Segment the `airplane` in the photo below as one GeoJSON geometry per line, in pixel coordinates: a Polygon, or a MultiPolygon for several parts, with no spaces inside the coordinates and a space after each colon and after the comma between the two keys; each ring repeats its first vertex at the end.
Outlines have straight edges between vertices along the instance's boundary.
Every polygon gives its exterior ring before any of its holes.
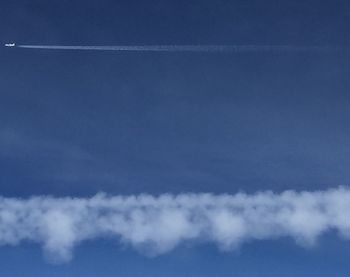
{"type": "Polygon", "coordinates": [[[6,43],[5,46],[8,47],[14,47],[17,45],[14,43],[6,43]]]}

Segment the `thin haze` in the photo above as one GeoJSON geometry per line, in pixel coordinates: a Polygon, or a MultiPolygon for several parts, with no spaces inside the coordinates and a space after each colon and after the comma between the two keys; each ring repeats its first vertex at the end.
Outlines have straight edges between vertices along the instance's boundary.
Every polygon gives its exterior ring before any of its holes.
{"type": "Polygon", "coordinates": [[[341,47],[331,46],[308,46],[286,45],[130,45],[102,46],[62,45],[16,45],[20,48],[40,49],[57,50],[84,50],[107,51],[129,51],[144,52],[148,51],[153,52],[294,52],[333,51],[345,49],[341,47]]]}
{"type": "Polygon", "coordinates": [[[149,195],[109,197],[101,193],[91,198],[57,198],[40,196],[28,199],[0,198],[0,245],[15,245],[23,241],[33,241],[41,244],[49,257],[57,261],[68,261],[71,257],[74,246],[83,241],[103,237],[116,238],[128,245],[153,255],[168,252],[181,243],[187,241],[204,241],[216,243],[220,249],[227,250],[234,249],[245,241],[273,239],[281,237],[292,237],[298,243],[304,245],[313,245],[318,237],[327,231],[334,230],[345,238],[350,238],[350,188],[339,188],[331,190],[312,192],[301,192],[287,191],[283,193],[262,192],[251,195],[241,193],[234,195],[190,194],[171,195],[165,194],[157,197],[149,195]]]}

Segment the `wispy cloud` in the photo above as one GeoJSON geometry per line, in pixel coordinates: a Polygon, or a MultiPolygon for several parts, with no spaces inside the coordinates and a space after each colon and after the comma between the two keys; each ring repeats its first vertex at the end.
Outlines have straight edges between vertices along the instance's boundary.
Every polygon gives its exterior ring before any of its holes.
{"type": "Polygon", "coordinates": [[[92,182],[115,183],[116,177],[111,170],[107,170],[104,161],[95,157],[93,154],[78,145],[70,144],[46,138],[30,136],[16,130],[0,129],[0,159],[2,158],[15,160],[18,164],[23,163],[32,165],[31,171],[35,172],[37,178],[63,183],[86,182],[92,182]]]}
{"type": "Polygon", "coordinates": [[[343,237],[350,238],[350,188],[339,188],[331,190],[314,192],[300,192],[288,191],[278,194],[271,192],[262,192],[251,195],[241,193],[233,195],[189,194],[153,196],[149,195],[129,196],[110,196],[99,194],[91,198],[59,198],[40,196],[27,199],[0,198],[0,245],[16,245],[23,241],[33,241],[41,244],[47,255],[57,261],[67,261],[71,259],[74,246],[85,240],[107,237],[115,238],[128,245],[155,254],[161,254],[171,250],[179,244],[186,241],[204,241],[216,243],[223,250],[233,249],[246,241],[268,239],[275,239],[281,237],[292,237],[300,244],[309,245],[315,243],[320,235],[330,230],[335,230],[343,237]]]}

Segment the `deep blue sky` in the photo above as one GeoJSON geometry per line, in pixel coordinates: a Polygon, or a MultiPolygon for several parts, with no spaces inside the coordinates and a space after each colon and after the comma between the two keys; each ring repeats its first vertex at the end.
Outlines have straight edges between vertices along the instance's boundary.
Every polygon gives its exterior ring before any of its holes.
{"type": "MultiPolygon", "coordinates": [[[[283,191],[287,189],[314,190],[349,184],[350,174],[348,167],[350,163],[349,53],[247,53],[243,54],[75,52],[0,48],[0,193],[4,196],[27,197],[31,195],[90,196],[100,191],[116,194],[182,192],[234,193],[241,190],[252,192],[259,190],[283,191]]],[[[234,1],[181,0],[145,1],[16,0],[0,2],[0,38],[2,43],[106,45],[129,44],[237,44],[350,45],[350,4],[346,0],[320,1],[303,0],[297,1],[248,0],[234,1]]],[[[323,240],[316,249],[308,250],[296,247],[291,241],[256,242],[244,247],[238,252],[222,254],[211,246],[181,247],[171,254],[151,259],[129,250],[124,250],[113,241],[95,242],[82,245],[76,252],[75,258],[69,265],[55,266],[45,263],[38,246],[29,244],[18,247],[0,247],[1,276],[36,276],[40,273],[52,276],[293,276],[345,276],[350,267],[344,258],[350,254],[350,244],[331,235],[323,240]]]]}

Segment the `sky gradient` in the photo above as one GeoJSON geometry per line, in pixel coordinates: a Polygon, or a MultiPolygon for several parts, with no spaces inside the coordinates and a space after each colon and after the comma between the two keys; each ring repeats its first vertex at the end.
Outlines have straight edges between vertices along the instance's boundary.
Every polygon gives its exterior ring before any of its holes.
{"type": "MultiPolygon", "coordinates": [[[[115,195],[202,193],[233,194],[242,191],[250,194],[268,190],[279,193],[289,190],[311,192],[349,185],[350,173],[348,169],[350,160],[349,127],[350,52],[264,53],[133,53],[58,51],[1,47],[0,53],[0,194],[4,197],[27,198],[31,196],[76,197],[91,197],[100,192],[115,195]]],[[[181,1],[109,1],[17,0],[0,2],[0,38],[2,43],[69,45],[249,45],[349,46],[350,4],[346,1],[251,1],[181,1]]],[[[263,276],[346,276],[350,269],[346,258],[350,252],[350,244],[331,232],[323,236],[315,247],[307,248],[298,246],[289,238],[251,242],[232,252],[222,252],[210,243],[180,246],[170,253],[151,258],[112,239],[93,240],[77,246],[72,262],[58,265],[48,262],[38,245],[30,242],[14,247],[0,246],[1,276],[21,276],[24,270],[28,276],[46,275],[55,276],[263,276]]]]}

